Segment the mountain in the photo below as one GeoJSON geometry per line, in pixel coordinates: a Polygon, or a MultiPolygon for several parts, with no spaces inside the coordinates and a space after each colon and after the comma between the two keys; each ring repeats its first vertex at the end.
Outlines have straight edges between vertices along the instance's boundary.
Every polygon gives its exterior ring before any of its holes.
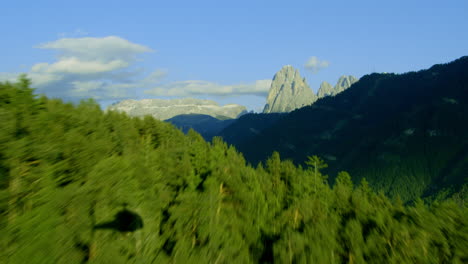
{"type": "MultiPolygon", "coordinates": [[[[254,164],[269,157],[273,151],[278,151],[282,157],[303,165],[309,155],[320,155],[331,165],[327,172],[333,178],[339,170],[349,171],[354,179],[366,178],[375,189],[380,189],[392,196],[398,196],[406,202],[420,196],[430,196],[442,190],[449,192],[460,190],[461,186],[467,182],[468,156],[468,57],[463,57],[453,62],[434,66],[427,70],[402,74],[371,74],[363,77],[349,88],[333,97],[323,97],[310,106],[304,107],[288,114],[255,135],[244,139],[224,139],[235,146],[244,154],[248,161],[254,164]]],[[[249,131],[250,123],[243,124],[244,117],[223,130],[221,134],[229,134],[230,129],[249,131]]],[[[346,84],[349,80],[344,79],[340,84],[346,84]]],[[[270,121],[257,120],[258,123],[270,121]]]]}
{"type": "MultiPolygon", "coordinates": [[[[296,109],[313,103],[318,98],[330,95],[334,96],[348,88],[358,80],[355,77],[342,75],[334,88],[327,82],[322,83],[318,92],[318,96],[315,96],[303,78],[300,77],[299,71],[288,65],[283,67],[279,72],[275,74],[270,90],[267,104],[264,111],[279,114],[270,116],[266,114],[260,114],[248,115],[240,122],[241,126],[235,125],[225,131],[223,129],[235,122],[234,117],[222,117],[218,115],[197,114],[190,110],[183,110],[191,114],[182,114],[174,116],[166,120],[173,124],[186,133],[191,129],[193,129],[202,135],[204,139],[210,141],[214,135],[218,135],[223,137],[230,141],[245,140],[254,136],[274,123],[283,115],[278,113],[289,112],[296,109]],[[243,126],[248,124],[249,128],[245,130],[243,126]],[[227,118],[229,120],[219,120],[227,118]],[[262,120],[262,122],[257,121],[262,120]]],[[[141,107],[135,107],[135,100],[128,100],[129,107],[125,106],[124,102],[119,103],[119,108],[132,114],[134,112],[147,113],[151,110],[143,111],[141,107]],[[128,110],[132,107],[133,110],[128,110]]],[[[207,100],[201,101],[201,104],[206,105],[207,100]]],[[[148,110],[152,107],[145,106],[148,110]]],[[[163,111],[157,114],[163,114],[163,111]]]]}
{"type": "Polygon", "coordinates": [[[274,75],[267,99],[267,102],[262,113],[274,113],[289,112],[291,111],[313,103],[317,98],[316,96],[306,82],[304,78],[301,77],[299,71],[291,66],[287,65],[274,75]]]}
{"type": "Polygon", "coordinates": [[[322,82],[318,91],[317,95],[315,95],[307,83],[305,79],[301,77],[299,71],[290,65],[286,65],[274,75],[267,99],[267,102],[262,113],[286,113],[313,103],[319,98],[326,96],[333,96],[345,90],[358,80],[356,77],[343,75],[339,79],[334,87],[327,82],[322,82]]]}
{"type": "Polygon", "coordinates": [[[317,93],[317,96],[320,98],[331,95],[333,95],[335,94],[333,86],[329,83],[325,81],[324,80],[321,84],[319,89],[317,93]]]}
{"type": "Polygon", "coordinates": [[[225,141],[230,142],[238,142],[247,141],[252,138],[262,133],[262,131],[268,128],[272,125],[276,123],[278,120],[287,115],[284,113],[278,113],[264,114],[250,113],[242,116],[224,128],[217,136],[221,136],[225,141]]]}
{"type": "Polygon", "coordinates": [[[344,75],[340,77],[335,86],[334,89],[336,91],[335,94],[342,92],[348,88],[352,86],[351,85],[358,81],[359,80],[355,77],[350,75],[344,75]]]}
{"type": "Polygon", "coordinates": [[[180,129],[185,133],[192,129],[198,132],[205,140],[210,141],[212,137],[218,134],[226,127],[233,123],[236,120],[232,119],[220,120],[209,115],[193,114],[187,114],[183,115],[178,115],[164,121],[171,123],[180,129]]]}
{"type": "Polygon", "coordinates": [[[241,114],[246,112],[246,108],[243,106],[235,104],[231,104],[220,106],[215,101],[190,98],[186,98],[182,99],[173,99],[167,100],[159,99],[125,100],[108,107],[108,110],[112,110],[125,112],[130,116],[141,116],[150,115],[159,120],[166,120],[178,115],[187,114],[199,114],[208,115],[220,119],[229,119],[236,118],[241,114]]]}
{"type": "Polygon", "coordinates": [[[337,83],[334,88],[329,83],[325,81],[321,84],[317,94],[318,98],[321,98],[327,96],[334,96],[339,93],[342,92],[348,88],[353,84],[359,80],[356,77],[343,75],[344,76],[341,76],[337,82],[337,83]]]}

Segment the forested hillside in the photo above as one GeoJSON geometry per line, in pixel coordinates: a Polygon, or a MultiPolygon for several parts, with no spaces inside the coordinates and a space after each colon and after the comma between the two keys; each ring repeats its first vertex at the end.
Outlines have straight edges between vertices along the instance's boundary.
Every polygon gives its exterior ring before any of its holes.
{"type": "MultiPolygon", "coordinates": [[[[431,200],[460,192],[466,197],[468,164],[468,57],[463,57],[450,63],[435,65],[429,69],[401,74],[371,74],[363,77],[348,89],[333,97],[327,97],[320,99],[310,106],[299,109],[283,117],[273,124],[266,118],[258,117],[256,122],[270,124],[251,137],[223,137],[227,142],[234,145],[252,165],[265,160],[275,151],[298,164],[305,164],[308,156],[317,155],[324,158],[330,166],[326,171],[333,177],[341,170],[348,171],[356,182],[365,177],[374,189],[383,191],[391,197],[399,197],[405,202],[412,201],[422,196],[431,200]]],[[[248,133],[251,126],[246,116],[224,129],[221,135],[248,133]]]]}
{"type": "Polygon", "coordinates": [[[206,141],[211,141],[212,138],[221,132],[224,128],[233,123],[236,119],[219,119],[208,115],[194,114],[186,114],[182,115],[178,115],[164,121],[172,124],[181,130],[185,133],[192,129],[199,133],[206,141]]]}
{"type": "Polygon", "coordinates": [[[34,95],[28,80],[22,76],[17,83],[0,83],[0,263],[335,263],[468,263],[468,212],[462,196],[430,204],[418,200],[412,205],[403,205],[400,199],[390,200],[381,193],[372,192],[365,179],[355,184],[348,173],[340,172],[333,186],[328,185],[323,170],[326,166],[322,159],[310,154],[304,167],[297,167],[275,153],[263,164],[255,168],[248,166],[241,154],[218,138],[207,144],[199,134],[192,131],[185,135],[171,125],[149,117],[133,118],[112,111],[104,113],[92,99],[75,105],[34,95]]]}

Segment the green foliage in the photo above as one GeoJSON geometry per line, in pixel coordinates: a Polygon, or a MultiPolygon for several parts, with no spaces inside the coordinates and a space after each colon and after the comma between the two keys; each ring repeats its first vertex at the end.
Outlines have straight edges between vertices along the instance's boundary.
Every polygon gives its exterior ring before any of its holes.
{"type": "Polygon", "coordinates": [[[465,192],[461,192],[447,200],[440,199],[428,205],[419,199],[413,206],[405,205],[398,198],[394,203],[384,195],[374,193],[365,179],[355,188],[348,173],[340,171],[331,189],[322,173],[327,164],[317,156],[308,157],[308,168],[297,167],[290,160],[282,160],[276,152],[263,164],[255,168],[247,165],[242,155],[217,137],[209,144],[196,132],[190,130],[186,136],[171,125],[148,117],[140,119],[113,112],[103,112],[93,100],[82,101],[79,105],[66,104],[56,99],[36,98],[25,76],[16,83],[0,83],[0,247],[0,263],[311,263],[466,263],[468,259],[468,224],[465,192]]]}

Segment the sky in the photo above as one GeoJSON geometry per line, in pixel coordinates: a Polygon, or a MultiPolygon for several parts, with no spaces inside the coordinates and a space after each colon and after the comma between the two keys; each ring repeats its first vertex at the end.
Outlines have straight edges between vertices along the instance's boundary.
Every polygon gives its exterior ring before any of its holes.
{"type": "Polygon", "coordinates": [[[291,65],[299,70],[316,93],[321,82],[326,81],[334,85],[341,75],[353,75],[359,78],[373,72],[390,72],[401,73],[428,68],[434,64],[443,63],[468,55],[468,0],[344,1],[273,1],[220,1],[116,1],[86,1],[26,1],[16,0],[0,2],[0,59],[0,80],[15,80],[20,73],[27,73],[38,93],[75,102],[85,98],[94,98],[104,107],[111,103],[126,99],[194,97],[215,100],[222,105],[232,103],[244,105],[250,110],[261,111],[265,103],[272,77],[285,65],[291,65]]]}

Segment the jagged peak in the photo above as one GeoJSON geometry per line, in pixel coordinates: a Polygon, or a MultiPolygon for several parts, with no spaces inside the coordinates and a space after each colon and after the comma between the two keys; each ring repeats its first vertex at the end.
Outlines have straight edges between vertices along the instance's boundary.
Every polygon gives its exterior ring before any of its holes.
{"type": "Polygon", "coordinates": [[[355,77],[351,75],[342,75],[338,80],[336,85],[335,86],[335,90],[337,90],[337,92],[341,92],[348,88],[353,84],[359,80],[355,77]]]}
{"type": "Polygon", "coordinates": [[[296,69],[290,65],[285,65],[275,74],[270,88],[266,104],[264,109],[264,113],[281,112],[289,112],[293,110],[310,104],[316,100],[316,96],[312,91],[307,83],[305,78],[301,77],[298,69],[296,69]]]}

